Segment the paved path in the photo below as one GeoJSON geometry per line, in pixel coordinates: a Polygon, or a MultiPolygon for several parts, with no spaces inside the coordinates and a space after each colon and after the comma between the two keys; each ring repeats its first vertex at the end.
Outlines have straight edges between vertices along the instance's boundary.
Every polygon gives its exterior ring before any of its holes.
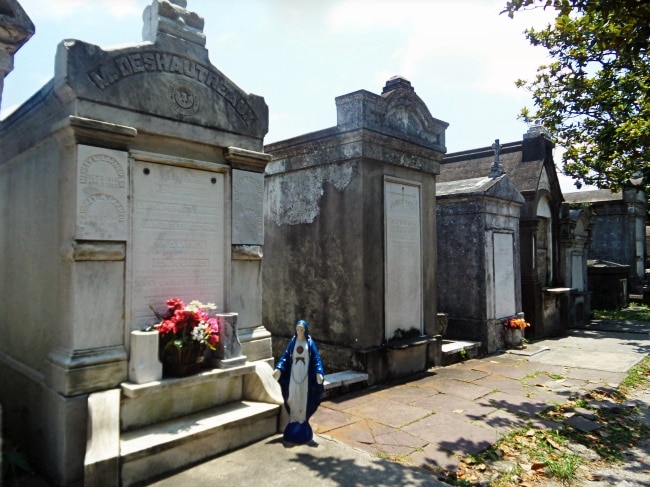
{"type": "Polygon", "coordinates": [[[307,484],[322,486],[395,486],[444,486],[429,469],[436,466],[451,469],[457,466],[458,458],[487,448],[502,435],[522,426],[555,427],[535,415],[553,404],[594,389],[616,387],[627,374],[628,370],[650,352],[650,326],[646,324],[625,326],[623,334],[612,324],[606,327],[574,330],[566,337],[538,342],[518,353],[505,353],[432,370],[422,376],[401,384],[369,389],[323,402],[311,422],[317,434],[311,445],[286,446],[278,436],[213,460],[154,484],[159,487],[189,484],[194,486],[215,485],[303,487],[307,484]],[[399,459],[400,463],[388,462],[385,458],[399,459]]]}

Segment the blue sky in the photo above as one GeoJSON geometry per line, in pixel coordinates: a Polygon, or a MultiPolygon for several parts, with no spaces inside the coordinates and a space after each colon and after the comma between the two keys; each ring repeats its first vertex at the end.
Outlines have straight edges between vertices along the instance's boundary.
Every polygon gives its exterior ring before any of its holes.
{"type": "MultiPolygon", "coordinates": [[[[265,144],[337,125],[334,97],[361,89],[379,93],[390,76],[401,75],[408,79],[435,117],[449,123],[445,138],[448,152],[490,146],[497,137],[502,143],[520,140],[528,126],[516,118],[522,106],[532,106],[528,92],[513,85],[518,78],[531,79],[538,65],[547,61],[544,50],[530,45],[522,33],[526,27],[543,25],[551,19],[551,12],[538,11],[521,13],[513,19],[500,14],[506,0],[188,0],[188,8],[205,18],[205,33],[212,63],[244,90],[264,97],[271,113],[265,144]]],[[[36,35],[16,54],[13,71],[6,77],[2,101],[2,117],[25,101],[53,76],[56,45],[64,39],[77,39],[103,46],[111,46],[142,41],[142,12],[151,0],[18,0],[36,26],[36,35]]],[[[570,182],[562,185],[565,191],[575,190],[570,182]]]]}

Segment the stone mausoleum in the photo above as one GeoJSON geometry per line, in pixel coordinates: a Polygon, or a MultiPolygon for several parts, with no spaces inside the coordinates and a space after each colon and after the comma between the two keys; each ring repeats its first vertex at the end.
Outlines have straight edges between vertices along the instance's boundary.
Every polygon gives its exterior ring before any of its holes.
{"type": "Polygon", "coordinates": [[[438,309],[448,315],[448,323],[445,338],[477,343],[481,352],[493,353],[505,347],[505,323],[507,319],[516,317],[522,310],[521,275],[519,256],[520,239],[519,234],[520,213],[524,200],[512,181],[504,172],[500,162],[500,147],[497,140],[493,164],[483,177],[437,183],[438,285],[438,309]]]}
{"type": "Polygon", "coordinates": [[[640,188],[628,187],[621,191],[615,192],[605,189],[569,193],[565,194],[566,201],[575,208],[584,207],[590,208],[593,214],[593,234],[588,256],[590,260],[610,262],[622,265],[628,266],[629,273],[627,277],[627,293],[642,293],[646,278],[645,273],[646,252],[645,245],[645,234],[647,207],[647,196],[640,188]]]}
{"type": "Polygon", "coordinates": [[[143,42],[108,49],[76,40],[65,40],[58,45],[53,79],[0,124],[0,269],[0,296],[5,304],[0,316],[2,377],[0,390],[5,430],[54,485],[130,485],[277,432],[278,397],[255,395],[264,388],[250,386],[260,377],[257,365],[271,362],[271,338],[262,324],[263,173],[270,157],[262,152],[269,117],[264,98],[246,93],[210,63],[201,16],[186,9],[185,0],[154,0],[144,13],[143,42]],[[213,369],[194,377],[132,384],[127,377],[132,331],[157,322],[149,306],[162,311],[168,297],[216,303],[219,311],[237,313],[242,352],[249,362],[229,370],[213,369]]]}
{"type": "MultiPolygon", "coordinates": [[[[500,148],[500,162],[504,170],[525,200],[520,212],[519,241],[522,307],[526,319],[532,326],[526,330],[527,337],[534,338],[557,335],[567,326],[568,308],[572,306],[570,289],[561,279],[559,268],[560,241],[559,236],[560,207],[563,199],[553,159],[553,143],[543,127],[533,126],[523,135],[523,140],[502,144],[500,148]]],[[[445,155],[438,180],[443,183],[471,178],[484,177],[489,173],[494,161],[494,149],[492,146],[445,155]]]]}
{"type": "Polygon", "coordinates": [[[381,95],[362,90],[336,97],[337,126],[269,145],[264,150],[274,156],[266,171],[265,200],[264,323],[274,335],[274,353],[281,352],[296,320],[302,318],[310,323],[310,334],[317,341],[327,372],[351,369],[369,374],[369,384],[422,371],[439,360],[441,351],[440,328],[437,321],[436,297],[437,279],[435,196],[436,175],[445,150],[445,123],[433,117],[408,80],[396,76],[387,81],[381,95]]]}

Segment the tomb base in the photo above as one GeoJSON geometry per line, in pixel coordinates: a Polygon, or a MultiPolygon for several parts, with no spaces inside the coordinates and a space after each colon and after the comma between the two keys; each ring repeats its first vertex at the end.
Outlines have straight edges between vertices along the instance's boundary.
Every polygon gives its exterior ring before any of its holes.
{"type": "Polygon", "coordinates": [[[418,373],[423,372],[427,369],[427,358],[428,346],[434,337],[423,336],[406,341],[401,341],[394,343],[389,343],[386,348],[386,354],[389,381],[413,375],[418,373]]]}

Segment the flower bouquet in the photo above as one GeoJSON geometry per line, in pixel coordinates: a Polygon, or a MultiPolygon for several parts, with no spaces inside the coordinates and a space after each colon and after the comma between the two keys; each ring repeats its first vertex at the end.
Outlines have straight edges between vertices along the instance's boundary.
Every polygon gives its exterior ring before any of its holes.
{"type": "Polygon", "coordinates": [[[526,322],[523,318],[517,318],[511,317],[506,320],[505,326],[506,328],[515,329],[520,329],[522,330],[528,327],[530,327],[530,323],[526,322]]]}
{"type": "Polygon", "coordinates": [[[187,305],[178,298],[172,298],[166,301],[168,309],[164,316],[151,309],[161,322],[153,327],[158,330],[160,337],[160,359],[163,364],[163,374],[170,376],[184,376],[199,372],[205,351],[208,347],[213,351],[219,341],[219,325],[217,317],[209,317],[209,311],[217,308],[213,303],[204,304],[196,300],[192,301],[187,305]]]}

